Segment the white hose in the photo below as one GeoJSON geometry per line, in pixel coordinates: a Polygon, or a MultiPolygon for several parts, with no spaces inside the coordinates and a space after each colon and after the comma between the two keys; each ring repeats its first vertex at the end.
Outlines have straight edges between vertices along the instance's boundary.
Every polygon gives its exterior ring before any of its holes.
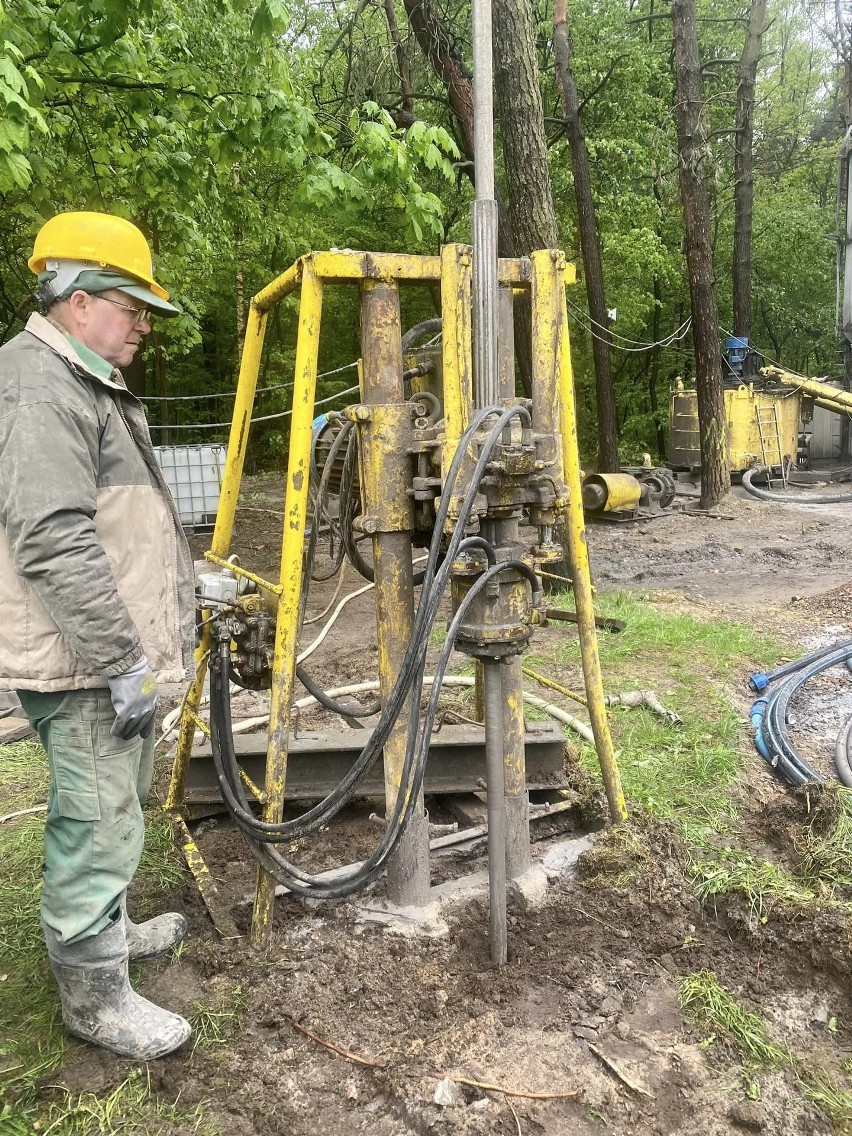
{"type": "MultiPolygon", "coordinates": [[[[541,710],[579,734],[594,745],[594,734],[589,726],[561,708],[531,693],[523,691],[523,702],[541,710]]],[[[336,687],[325,691],[328,697],[333,698],[361,693],[374,692],[379,690],[379,680],[370,680],[364,682],[336,687]]],[[[236,721],[232,728],[234,734],[245,732],[268,724],[269,714],[236,721]]],[[[475,685],[475,679],[468,676],[446,675],[441,685],[448,687],[471,687],[475,685]]],[[[308,695],[293,703],[294,709],[308,709],[319,702],[313,695],[308,695]]],[[[432,686],[435,676],[429,675],[423,678],[424,686],[432,686]]],[[[199,744],[203,739],[198,731],[193,744],[199,744]]]]}

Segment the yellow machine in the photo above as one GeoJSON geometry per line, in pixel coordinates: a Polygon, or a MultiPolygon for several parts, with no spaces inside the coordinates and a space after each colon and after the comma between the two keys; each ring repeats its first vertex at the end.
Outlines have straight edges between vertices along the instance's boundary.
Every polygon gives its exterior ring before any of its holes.
{"type": "MultiPolygon", "coordinates": [[[[475,407],[472,382],[471,249],[450,244],[437,257],[324,251],[307,255],[256,295],[251,303],[217,521],[207,561],[223,570],[217,609],[206,611],[194,678],[185,701],[167,806],[180,815],[196,727],[210,735],[222,793],[259,865],[252,935],[260,940],[269,934],[276,881],[297,894],[322,897],[351,894],[386,871],[388,898],[401,905],[423,905],[429,891],[428,826],[423,807],[423,771],[441,678],[453,645],[475,658],[488,773],[489,849],[502,872],[490,873],[492,907],[505,908],[505,878],[525,872],[529,859],[521,675],[522,655],[535,624],[545,619],[537,571],[564,553],[554,536],[564,526],[574,588],[588,706],[612,816],[623,820],[626,810],[608,726],[597,646],[583,513],[565,288],[574,271],[555,250],[498,262],[500,341],[510,342],[513,292],[524,291],[532,297],[532,400],[517,399],[511,351],[501,353],[499,399],[493,406],[475,407]],[[362,503],[352,527],[372,543],[382,715],[351,770],[324,801],[293,821],[282,821],[287,778],[308,523],[312,427],[324,288],[329,284],[356,286],[361,300],[360,402],[335,418],[336,436],[325,467],[330,471],[350,440],[357,446],[362,503]],[[280,579],[266,580],[228,561],[268,314],[284,297],[298,290],[300,297],[291,434],[283,514],[280,579]],[[382,753],[388,829],[375,853],[343,878],[313,878],[287,862],[280,848],[327,822],[358,789],[359,778],[382,753]],[[439,287],[443,318],[440,395],[405,390],[399,290],[405,286],[439,287]],[[230,729],[229,679],[271,688],[271,710],[263,784],[241,769],[230,729]],[[453,615],[424,720],[419,714],[429,632],[443,592],[452,594],[453,615]],[[411,552],[415,536],[430,547],[417,600],[411,552]],[[211,677],[211,727],[198,714],[207,666],[211,677]],[[248,794],[263,806],[260,820],[249,807],[248,794]]],[[[205,896],[211,898],[211,880],[184,825],[186,852],[205,896]]]]}
{"type": "MultiPolygon", "coordinates": [[[[837,413],[848,414],[852,411],[852,396],[826,383],[796,375],[776,367],[766,367],[760,373],[759,382],[741,382],[724,390],[731,474],[740,474],[756,464],[772,468],[796,464],[799,431],[804,399],[812,399],[815,404],[837,413]]],[[[696,390],[686,390],[679,379],[671,395],[670,420],[669,465],[675,469],[697,469],[701,463],[696,390]]]]}
{"type": "MultiPolygon", "coordinates": [[[[795,463],[801,406],[801,392],[779,384],[761,390],[744,383],[724,390],[727,425],[729,461],[732,473],[741,473],[757,462],[764,465],[779,466],[785,458],[795,463]]],[[[681,382],[671,394],[669,464],[676,469],[696,469],[701,464],[696,390],[685,390],[681,382]]]]}

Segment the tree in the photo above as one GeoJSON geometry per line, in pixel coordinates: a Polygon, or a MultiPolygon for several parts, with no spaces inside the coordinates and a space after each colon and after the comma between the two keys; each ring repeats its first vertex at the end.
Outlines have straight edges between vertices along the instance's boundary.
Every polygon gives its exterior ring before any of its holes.
{"type": "Polygon", "coordinates": [[[707,145],[702,123],[703,105],[696,21],[695,0],[673,0],[674,58],[677,98],[677,117],[679,160],[679,178],[686,233],[686,251],[693,322],[693,339],[696,357],[696,378],[702,475],[700,504],[702,508],[713,508],[730,489],[727,444],[726,416],[723,391],[718,319],[714,289],[715,276],[710,236],[710,204],[706,181],[707,145]]]}
{"type": "Polygon", "coordinates": [[[751,289],[754,176],[754,157],[753,152],[755,85],[761,42],[766,16],[766,0],[751,0],[744,46],[738,69],[736,97],[734,187],[734,224],[732,270],[733,294],[733,329],[736,336],[749,338],[751,334],[751,289]]]}
{"type": "Polygon", "coordinates": [[[567,0],[556,0],[553,27],[556,76],[570,147],[584,275],[590,315],[593,322],[592,347],[595,367],[598,416],[598,471],[613,472],[619,470],[617,424],[601,251],[595,205],[592,192],[589,160],[581,120],[579,98],[572,68],[572,49],[567,17],[567,0]]]}

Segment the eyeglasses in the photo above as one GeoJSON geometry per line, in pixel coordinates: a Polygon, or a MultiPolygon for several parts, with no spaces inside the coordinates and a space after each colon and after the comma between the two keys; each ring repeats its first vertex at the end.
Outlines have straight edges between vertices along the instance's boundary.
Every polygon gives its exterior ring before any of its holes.
{"type": "Polygon", "coordinates": [[[114,300],[99,293],[91,293],[93,298],[102,300],[110,303],[134,315],[134,324],[138,324],[146,321],[149,317],[149,309],[146,307],[140,308],[114,300]]]}

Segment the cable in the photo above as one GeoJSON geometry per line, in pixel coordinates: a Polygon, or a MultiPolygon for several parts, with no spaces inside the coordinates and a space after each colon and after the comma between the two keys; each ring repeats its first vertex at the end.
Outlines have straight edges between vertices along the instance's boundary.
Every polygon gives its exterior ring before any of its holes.
{"type": "Polygon", "coordinates": [[[666,348],[683,339],[690,329],[692,321],[691,316],[678,328],[665,339],[652,342],[645,342],[633,340],[620,334],[601,324],[574,302],[569,299],[568,306],[573,310],[578,321],[593,337],[615,349],[628,353],[646,351],[657,347],[666,348]],[[599,328],[607,333],[608,339],[596,334],[593,328],[599,328]],[[620,339],[621,343],[613,342],[620,339]],[[632,346],[622,346],[628,344],[632,346]]]}
{"type": "MultiPolygon", "coordinates": [[[[238,392],[234,390],[181,396],[162,396],[144,395],[136,396],[144,403],[152,402],[196,401],[219,398],[234,398],[238,392]]],[[[321,373],[316,376],[317,380],[329,377],[357,367],[359,362],[355,361],[329,371],[321,373]]],[[[255,395],[268,392],[292,388],[296,384],[292,381],[287,383],[275,384],[255,389],[255,395]]]]}
{"type": "MultiPolygon", "coordinates": [[[[222,422],[212,423],[162,425],[149,424],[149,430],[180,430],[203,429],[223,428],[232,426],[232,420],[222,422]]],[[[339,398],[359,390],[359,386],[352,386],[324,399],[314,402],[315,407],[325,405],[339,398]]],[[[264,416],[255,417],[250,420],[250,424],[274,420],[287,417],[292,414],[292,409],[264,416]]]]}

